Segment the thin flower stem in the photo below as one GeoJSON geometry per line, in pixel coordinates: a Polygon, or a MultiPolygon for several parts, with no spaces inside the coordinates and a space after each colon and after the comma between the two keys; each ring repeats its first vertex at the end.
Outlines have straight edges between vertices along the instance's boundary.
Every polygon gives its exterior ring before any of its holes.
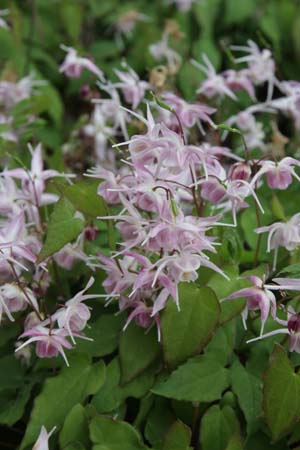
{"type": "MultiPolygon", "coordinates": [[[[254,260],[254,266],[258,265],[257,264],[259,253],[260,248],[262,239],[262,234],[259,234],[258,236],[255,253],[254,260]]],[[[255,209],[257,224],[257,226],[259,229],[262,225],[261,216],[260,212],[259,207],[256,201],[255,202],[255,209]]],[[[255,186],[255,192],[257,188],[257,187],[256,183],[255,186]]]]}
{"type": "MultiPolygon", "coordinates": [[[[21,281],[15,269],[14,264],[10,261],[9,260],[7,261],[10,266],[15,279],[18,286],[21,290],[26,298],[29,304],[33,310],[36,314],[40,321],[44,320],[43,319],[33,303],[32,302],[26,291],[23,286],[21,281]]],[[[2,253],[3,253],[1,249],[0,251],[2,253]]]]}

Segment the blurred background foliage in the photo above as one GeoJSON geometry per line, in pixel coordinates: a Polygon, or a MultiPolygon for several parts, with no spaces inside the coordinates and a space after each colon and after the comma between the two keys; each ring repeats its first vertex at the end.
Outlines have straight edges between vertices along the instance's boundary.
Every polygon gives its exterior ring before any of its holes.
{"type": "Polygon", "coordinates": [[[75,48],[85,56],[91,57],[107,76],[113,78],[113,68],[118,67],[123,57],[146,80],[152,68],[157,65],[148,50],[149,45],[159,41],[166,26],[173,28],[170,45],[182,55],[183,62],[175,82],[178,88],[187,99],[192,99],[201,79],[201,73],[190,64],[191,57],[199,59],[202,52],[206,52],[218,70],[233,66],[229,48],[230,44],[242,44],[252,38],[259,46],[271,49],[278,65],[278,79],[298,79],[300,71],[300,4],[298,0],[198,0],[187,13],[179,11],[174,4],[170,5],[162,0],[137,0],[133,1],[111,0],[1,0],[1,8],[9,8],[8,22],[11,29],[0,29],[0,67],[2,71],[2,78],[15,80],[33,72],[37,78],[47,80],[39,95],[20,103],[14,114],[21,117],[27,112],[39,113],[41,119],[25,132],[24,141],[30,139],[30,132],[48,148],[57,149],[67,140],[74,123],[85,111],[86,106],[79,99],[79,89],[82,84],[95,79],[86,71],[78,80],[70,80],[60,74],[58,68],[66,53],[59,47],[62,43],[75,48]],[[139,12],[147,16],[147,20],[138,22],[130,36],[124,36],[121,46],[116,35],[116,24],[122,17],[139,12]]]}

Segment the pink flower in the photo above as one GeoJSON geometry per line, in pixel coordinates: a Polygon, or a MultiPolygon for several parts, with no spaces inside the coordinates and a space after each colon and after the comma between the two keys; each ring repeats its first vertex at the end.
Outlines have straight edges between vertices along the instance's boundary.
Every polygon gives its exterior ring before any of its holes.
{"type": "Polygon", "coordinates": [[[221,74],[217,74],[215,69],[209,59],[205,54],[202,54],[203,61],[206,65],[201,64],[194,60],[192,61],[193,65],[201,70],[205,74],[207,78],[202,83],[200,87],[196,92],[204,95],[209,98],[211,98],[217,95],[221,97],[227,96],[231,98],[232,100],[236,100],[236,97],[234,93],[227,84],[225,77],[221,74]]]}
{"type": "MultiPolygon", "coordinates": [[[[20,335],[19,339],[28,337],[29,339],[17,348],[16,351],[17,352],[26,346],[36,341],[36,353],[38,357],[43,358],[49,358],[56,357],[61,354],[67,366],[69,365],[64,349],[71,349],[72,345],[68,341],[66,338],[69,332],[64,329],[54,329],[48,328],[42,325],[37,325],[37,326],[27,331],[20,335]]],[[[76,333],[75,336],[79,336],[76,333]]]]}
{"type": "Polygon", "coordinates": [[[80,235],[77,239],[75,243],[71,243],[67,244],[58,252],[54,255],[54,259],[57,264],[61,267],[67,270],[71,270],[74,266],[76,262],[81,261],[87,262],[88,258],[87,255],[83,251],[83,235],[80,235]]]}
{"type": "Polygon", "coordinates": [[[6,315],[10,321],[15,321],[11,313],[25,310],[29,306],[33,306],[38,312],[38,306],[37,301],[32,291],[28,288],[24,288],[24,291],[20,289],[21,288],[14,284],[4,283],[0,288],[0,323],[2,317],[3,311],[6,315]]]}
{"type": "Polygon", "coordinates": [[[84,69],[88,70],[96,75],[99,79],[103,80],[103,73],[91,60],[87,58],[79,57],[76,50],[74,48],[61,45],[62,49],[67,52],[67,54],[64,60],[59,69],[60,72],[65,73],[68,77],[73,78],[78,78],[81,74],[84,69]]]}
{"type": "Polygon", "coordinates": [[[4,105],[6,109],[10,108],[20,101],[27,99],[34,93],[33,88],[36,86],[42,85],[45,83],[41,80],[34,80],[33,75],[28,75],[17,82],[3,81],[0,82],[0,102],[4,105]]]}
{"type": "Polygon", "coordinates": [[[275,63],[272,57],[272,53],[267,49],[260,50],[256,43],[251,40],[247,40],[248,46],[231,46],[231,49],[248,53],[247,56],[241,57],[236,59],[236,62],[239,63],[246,62],[248,66],[249,75],[254,83],[259,85],[263,83],[268,82],[268,94],[267,98],[269,102],[272,97],[274,85],[276,81],[275,72],[275,63]]]}
{"type": "MultiPolygon", "coordinates": [[[[216,110],[216,109],[200,103],[194,103],[190,104],[178,96],[171,92],[166,92],[162,94],[163,100],[175,111],[183,127],[191,128],[197,124],[201,132],[204,133],[202,122],[207,123],[213,127],[215,126],[213,122],[210,117],[216,110]]],[[[160,113],[162,118],[170,128],[174,129],[178,129],[178,121],[174,114],[170,112],[165,109],[161,109],[160,113]]]]}
{"type": "Polygon", "coordinates": [[[37,440],[32,449],[33,450],[49,450],[48,441],[51,436],[54,432],[56,428],[57,427],[53,427],[53,428],[48,434],[46,429],[43,425],[37,440]]]}
{"type": "Polygon", "coordinates": [[[117,32],[122,33],[126,35],[131,35],[132,32],[139,21],[143,22],[147,22],[149,19],[149,17],[135,10],[131,10],[121,14],[118,18],[118,19],[115,24],[115,29],[116,27],[117,32]]]}
{"type": "Polygon", "coordinates": [[[300,214],[298,213],[286,222],[277,222],[270,225],[258,228],[254,231],[259,234],[263,233],[268,232],[267,251],[275,250],[273,267],[275,270],[276,267],[278,248],[282,247],[290,251],[294,249],[299,246],[300,242],[300,214]]]}
{"type": "Polygon", "coordinates": [[[180,55],[173,49],[170,48],[168,44],[168,39],[169,37],[167,33],[163,33],[162,40],[149,46],[149,50],[151,54],[156,60],[160,61],[165,59],[169,67],[171,68],[172,72],[176,72],[179,67],[180,67],[182,59],[180,55]]]}
{"type": "Polygon", "coordinates": [[[233,217],[233,225],[236,226],[237,222],[237,217],[236,217],[238,209],[247,207],[249,205],[244,200],[247,196],[252,195],[262,213],[265,213],[252,186],[247,181],[240,179],[234,179],[220,180],[216,177],[209,176],[208,180],[202,179],[192,185],[202,185],[202,197],[214,204],[223,205],[224,210],[231,210],[233,217]],[[223,204],[219,202],[224,202],[223,204]]]}
{"type": "Polygon", "coordinates": [[[82,331],[86,326],[87,322],[90,318],[91,315],[89,307],[81,302],[91,299],[102,297],[107,297],[106,295],[90,294],[83,294],[94,284],[94,279],[95,278],[91,277],[87,284],[85,288],[79,292],[71,299],[66,302],[63,308],[61,308],[52,316],[51,320],[56,320],[59,328],[67,331],[73,343],[76,344],[73,336],[74,332],[77,333],[82,331]]]}
{"type": "Polygon", "coordinates": [[[139,77],[135,71],[131,68],[125,64],[125,68],[127,68],[127,72],[123,72],[116,69],[114,70],[120,81],[114,84],[113,86],[121,89],[125,99],[127,103],[131,105],[133,109],[136,109],[139,104],[143,99],[145,95],[145,93],[150,87],[149,83],[146,82],[139,79],[139,77]]]}
{"type": "Polygon", "coordinates": [[[25,225],[24,214],[22,213],[12,219],[0,228],[0,267],[2,272],[1,275],[4,279],[12,275],[11,268],[9,264],[10,263],[14,264],[17,272],[21,270],[27,270],[23,263],[24,260],[34,263],[36,260],[36,255],[32,252],[25,225]]]}
{"type": "Polygon", "coordinates": [[[26,200],[30,201],[37,207],[57,201],[57,195],[49,194],[44,193],[45,187],[45,181],[54,177],[72,177],[72,175],[61,174],[55,170],[43,170],[42,147],[39,143],[34,150],[29,144],[29,149],[32,155],[31,168],[27,170],[20,168],[2,171],[4,176],[8,176],[22,180],[22,189],[26,200]]]}
{"type": "Polygon", "coordinates": [[[255,276],[248,276],[245,278],[252,282],[253,286],[248,288],[244,288],[237,291],[228,296],[225,300],[235,299],[236,298],[245,297],[247,301],[244,309],[242,313],[242,318],[245,329],[247,329],[246,322],[248,315],[248,310],[260,310],[261,314],[261,327],[260,336],[262,336],[265,323],[268,317],[271,309],[272,318],[275,318],[276,314],[276,300],[275,296],[271,290],[271,286],[268,290],[261,279],[255,276]]]}
{"type": "Polygon", "coordinates": [[[298,167],[300,166],[300,162],[294,158],[288,157],[284,157],[279,163],[271,161],[264,161],[260,162],[261,168],[253,178],[251,182],[252,187],[259,180],[262,175],[266,174],[268,186],[272,189],[276,189],[285,190],[292,182],[293,177],[297,179],[300,183],[300,178],[295,171],[295,166],[298,167]]]}
{"type": "Polygon", "coordinates": [[[103,106],[99,105],[95,105],[95,107],[91,117],[90,123],[89,123],[83,127],[83,131],[85,135],[93,138],[95,143],[95,151],[98,162],[102,162],[109,159],[108,144],[108,138],[115,136],[116,130],[112,127],[107,124],[107,118],[103,109],[103,106]]]}
{"type": "Polygon", "coordinates": [[[232,180],[243,180],[247,181],[250,179],[251,175],[251,168],[249,164],[245,162],[237,162],[230,167],[228,174],[228,178],[232,180]]]}
{"type": "Polygon", "coordinates": [[[255,338],[248,340],[247,343],[250,343],[265,338],[274,336],[278,334],[287,334],[289,337],[289,351],[292,352],[300,353],[300,318],[299,313],[295,313],[295,311],[290,306],[287,315],[287,320],[276,319],[277,322],[286,327],[284,328],[280,328],[255,338]]]}
{"type": "Polygon", "coordinates": [[[295,81],[285,81],[278,83],[278,87],[286,96],[270,101],[269,103],[270,107],[272,107],[286,114],[291,116],[294,120],[295,126],[298,130],[300,127],[300,83],[295,81]]]}
{"type": "Polygon", "coordinates": [[[255,100],[255,92],[254,87],[250,78],[250,75],[249,70],[246,69],[244,70],[237,71],[233,70],[228,70],[223,72],[223,76],[229,89],[233,91],[245,90],[251,98],[253,100],[255,100]]]}

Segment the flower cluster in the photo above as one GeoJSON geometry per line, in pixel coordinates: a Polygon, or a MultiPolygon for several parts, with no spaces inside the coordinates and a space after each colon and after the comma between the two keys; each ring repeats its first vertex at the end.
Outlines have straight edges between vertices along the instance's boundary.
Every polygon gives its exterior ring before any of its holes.
{"type": "MultiPolygon", "coordinates": [[[[85,288],[61,304],[57,301],[50,313],[43,306],[43,299],[52,280],[47,258],[42,264],[36,262],[42,246],[46,227],[42,212],[44,207],[58,201],[58,195],[47,192],[47,180],[61,176],[70,181],[72,175],[44,168],[41,145],[29,146],[31,154],[31,167],[4,168],[0,180],[0,260],[2,284],[0,288],[0,318],[13,321],[16,314],[24,314],[24,330],[16,345],[17,354],[22,354],[30,343],[35,343],[37,356],[44,358],[61,354],[68,365],[65,350],[73,347],[76,338],[85,338],[83,332],[92,313],[85,300],[104,297],[108,303],[117,298],[120,311],[129,311],[124,328],[133,320],[144,329],[156,326],[160,337],[160,316],[168,300],[174,301],[180,312],[179,283],[200,281],[203,268],[209,269],[227,278],[218,259],[218,229],[237,227],[240,213],[254,204],[257,221],[256,234],[268,233],[267,252],[274,250],[274,271],[277,264],[279,246],[293,252],[300,243],[299,214],[280,222],[262,225],[261,218],[267,205],[261,200],[259,189],[266,183],[265,189],[282,191],[300,181],[299,171],[300,162],[296,157],[268,153],[267,133],[258,118],[261,113],[276,117],[278,111],[291,116],[297,127],[299,84],[291,81],[277,81],[272,53],[249,40],[248,46],[233,46],[232,51],[247,53],[236,60],[236,64],[247,65],[238,70],[230,69],[218,74],[207,56],[203,55],[204,65],[192,62],[207,75],[197,91],[200,97],[190,103],[169,88],[156,90],[155,83],[140,79],[137,73],[124,62],[121,69],[114,69],[116,80],[107,80],[102,72],[90,59],[79,56],[75,49],[61,46],[68,53],[58,70],[70,78],[78,78],[84,69],[96,76],[101,95],[93,100],[94,108],[89,122],[82,126],[83,135],[94,139],[96,168],[88,170],[86,175],[100,180],[97,192],[114,211],[98,219],[114,221],[119,238],[119,248],[109,255],[96,250],[97,256],[87,256],[85,243],[96,239],[99,230],[90,222],[74,242],[68,243],[50,258],[60,267],[70,271],[77,260],[83,261],[94,271],[103,270],[106,275],[103,285],[106,294],[87,294],[95,279],[91,276],[85,288]],[[219,104],[226,98],[235,105],[240,91],[245,91],[253,104],[227,117],[218,125],[219,104]],[[258,103],[256,87],[264,87],[267,92],[266,100],[258,103]],[[241,139],[242,147],[236,147],[229,138],[231,131],[241,139]],[[32,272],[31,282],[25,282],[25,272],[32,272]],[[286,97],[273,98],[275,89],[286,97]]],[[[273,291],[298,290],[295,280],[274,279],[271,284],[251,275],[252,286],[233,293],[227,299],[244,296],[247,300],[242,316],[245,326],[249,311],[261,310],[261,337],[269,314],[278,322],[276,297],[273,291]]],[[[32,96],[35,83],[32,77],[27,77],[16,83],[0,82],[0,100],[5,113],[17,102],[32,96]]],[[[182,60],[169,45],[170,30],[164,32],[161,41],[150,46],[149,51],[156,60],[165,60],[170,74],[176,73],[182,60]]],[[[289,309],[286,325],[289,333],[294,333],[297,327],[296,314],[289,309]]],[[[175,2],[182,9],[189,8],[192,2],[175,2]]],[[[292,338],[291,350],[299,349],[292,338]]],[[[77,210],[76,217],[85,217],[77,210]]]]}

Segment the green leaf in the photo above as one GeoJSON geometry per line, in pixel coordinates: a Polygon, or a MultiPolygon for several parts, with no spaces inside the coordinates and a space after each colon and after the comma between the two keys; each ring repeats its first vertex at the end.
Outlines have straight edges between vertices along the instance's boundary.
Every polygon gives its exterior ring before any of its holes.
{"type": "Polygon", "coordinates": [[[276,275],[287,275],[292,278],[299,278],[300,276],[300,264],[298,263],[287,266],[276,275]]]}
{"type": "Polygon", "coordinates": [[[200,426],[201,431],[200,436],[200,441],[202,446],[202,450],[225,450],[230,441],[230,439],[240,431],[239,423],[235,415],[234,411],[230,406],[226,406],[221,409],[219,405],[215,405],[210,407],[203,417],[200,426]]]}
{"type": "Polygon", "coordinates": [[[96,392],[104,382],[105,378],[105,367],[102,361],[96,364],[92,365],[88,355],[79,353],[70,356],[70,367],[63,367],[61,371],[57,376],[47,379],[40,394],[36,397],[29,422],[21,446],[21,450],[33,443],[37,438],[41,428],[44,424],[47,430],[51,430],[55,425],[59,429],[63,423],[67,414],[74,405],[81,402],[88,396],[96,392]]]}
{"type": "Polygon", "coordinates": [[[33,383],[27,383],[21,387],[18,391],[9,391],[7,401],[5,401],[5,395],[1,395],[0,416],[0,423],[4,425],[11,426],[17,422],[21,419],[24,413],[26,405],[30,398],[31,391],[33,387],[33,383]]]}
{"type": "Polygon", "coordinates": [[[76,441],[80,442],[84,445],[88,445],[89,441],[88,435],[89,437],[88,418],[85,409],[82,405],[78,403],[71,409],[66,418],[62,429],[60,433],[59,438],[60,447],[63,448],[76,441]]]}
{"type": "Polygon", "coordinates": [[[164,358],[169,366],[175,367],[183,362],[188,358],[196,353],[200,353],[211,338],[217,325],[220,313],[220,308],[218,300],[213,291],[207,287],[198,288],[195,284],[181,283],[179,286],[179,299],[180,311],[178,311],[176,304],[170,298],[166,307],[161,316],[161,324],[164,358]]]}
{"type": "Polygon", "coordinates": [[[83,229],[83,220],[74,217],[75,209],[67,198],[62,197],[55,206],[50,218],[45,242],[38,257],[38,263],[57,252],[67,244],[77,237],[83,229]]]}
{"type": "Polygon", "coordinates": [[[162,450],[188,450],[190,449],[189,445],[191,440],[191,432],[190,428],[180,421],[178,419],[171,427],[164,438],[162,450]]]}
{"type": "MultiPolygon", "coordinates": [[[[221,0],[202,0],[201,2],[197,2],[194,6],[195,15],[199,22],[205,34],[212,34],[214,30],[215,23],[221,6],[222,8],[221,0]]],[[[210,40],[213,40],[212,36],[210,40]]]]}
{"type": "Polygon", "coordinates": [[[243,365],[237,360],[232,366],[230,374],[232,389],[236,395],[247,422],[247,431],[248,435],[252,434],[257,430],[259,417],[262,412],[261,408],[262,400],[261,381],[256,377],[247,371],[243,365]]]}
{"type": "Polygon", "coordinates": [[[255,8],[255,0],[244,0],[240,2],[236,2],[235,0],[227,0],[225,6],[225,15],[224,20],[226,25],[230,25],[239,24],[244,21],[252,15],[254,14],[255,8]]]}
{"type": "Polygon", "coordinates": [[[274,441],[279,439],[300,417],[300,379],[299,374],[295,374],[294,370],[287,356],[285,351],[280,345],[276,344],[270,359],[270,363],[265,373],[263,392],[263,407],[267,423],[271,431],[272,437],[274,441]]]}
{"type": "Polygon", "coordinates": [[[244,450],[243,442],[242,441],[240,436],[238,435],[234,435],[230,440],[227,446],[226,445],[226,450],[244,450]]]}
{"type": "Polygon", "coordinates": [[[133,321],[121,335],[119,348],[122,379],[123,383],[128,382],[148,367],[158,356],[160,352],[160,346],[157,339],[157,334],[154,328],[147,333],[142,328],[137,326],[133,321]]]}
{"type": "Polygon", "coordinates": [[[114,420],[111,418],[98,416],[91,421],[90,428],[90,434],[92,442],[97,445],[93,445],[93,450],[145,450],[147,447],[143,444],[139,434],[132,426],[125,422],[114,420]]]}
{"type": "Polygon", "coordinates": [[[65,0],[59,4],[60,8],[60,14],[64,27],[67,32],[68,36],[71,38],[74,43],[77,43],[80,36],[81,27],[82,21],[84,17],[83,4],[79,4],[82,2],[75,2],[71,0],[65,0]]]}
{"type": "Polygon", "coordinates": [[[176,417],[174,413],[171,409],[168,400],[160,397],[152,396],[155,397],[154,403],[147,418],[147,420],[144,433],[146,438],[151,444],[155,449],[161,449],[163,440],[173,424],[175,423],[176,417]]]}
{"type": "Polygon", "coordinates": [[[232,320],[219,327],[215,335],[208,345],[205,350],[205,355],[206,355],[219,361],[221,364],[226,365],[230,359],[234,349],[236,337],[236,320],[232,320]]]}
{"type": "Polygon", "coordinates": [[[92,341],[81,340],[77,342],[77,350],[85,352],[94,357],[98,355],[98,357],[107,355],[115,351],[118,345],[119,337],[123,325],[124,319],[123,315],[107,314],[102,314],[95,322],[89,322],[89,328],[86,328],[85,335],[94,340],[92,341]]]}
{"type": "Polygon", "coordinates": [[[4,390],[13,389],[23,386],[24,382],[24,369],[21,364],[19,360],[17,360],[13,354],[11,354],[0,358],[0,392],[4,390]]]}
{"type": "MultiPolygon", "coordinates": [[[[252,284],[247,280],[243,279],[239,277],[238,267],[235,265],[229,265],[222,268],[223,272],[229,277],[229,281],[221,275],[217,273],[214,273],[207,283],[207,286],[211,287],[214,291],[220,300],[225,299],[229,295],[235,291],[247,286],[249,286],[252,284]]],[[[241,313],[244,308],[246,300],[242,298],[238,299],[224,301],[221,301],[221,308],[220,323],[225,323],[227,322],[237,315],[241,313]]]]}
{"type": "Polygon", "coordinates": [[[221,398],[222,391],[226,389],[229,383],[228,376],[228,370],[223,367],[221,363],[208,356],[204,355],[191,359],[177,369],[163,382],[154,387],[152,390],[155,394],[178,400],[197,402],[210,402],[221,398]]]}
{"type": "Polygon", "coordinates": [[[105,413],[110,412],[118,408],[125,399],[130,396],[130,397],[139,398],[144,396],[151,388],[153,386],[154,380],[155,367],[151,367],[145,371],[139,376],[124,385],[121,385],[121,375],[119,361],[117,357],[108,364],[106,372],[106,378],[105,382],[99,391],[93,396],[92,403],[99,413],[105,413]]]}
{"type": "Polygon", "coordinates": [[[75,441],[63,448],[63,450],[86,450],[82,443],[75,441]]]}
{"type": "Polygon", "coordinates": [[[107,216],[107,208],[105,203],[103,199],[97,193],[97,188],[99,183],[88,181],[82,180],[75,184],[67,187],[64,191],[64,194],[67,198],[72,204],[77,211],[79,211],[88,216],[95,218],[98,216],[107,216]]]}

